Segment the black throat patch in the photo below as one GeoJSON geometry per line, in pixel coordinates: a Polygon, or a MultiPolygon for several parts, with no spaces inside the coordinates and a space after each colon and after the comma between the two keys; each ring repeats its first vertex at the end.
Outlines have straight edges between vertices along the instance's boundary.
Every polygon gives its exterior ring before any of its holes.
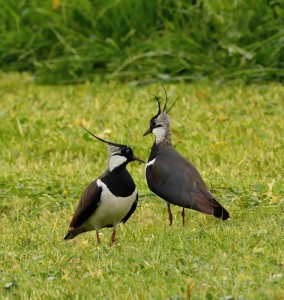
{"type": "Polygon", "coordinates": [[[101,181],[105,184],[112,194],[117,197],[127,197],[133,194],[133,193],[135,189],[135,184],[131,176],[127,170],[124,165],[124,167],[120,167],[113,170],[112,172],[108,171],[101,177],[101,181]]]}

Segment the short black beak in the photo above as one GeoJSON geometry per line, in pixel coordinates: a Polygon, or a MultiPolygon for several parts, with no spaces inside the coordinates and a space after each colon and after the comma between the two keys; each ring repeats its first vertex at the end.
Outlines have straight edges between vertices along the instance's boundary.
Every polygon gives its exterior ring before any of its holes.
{"type": "Polygon", "coordinates": [[[145,161],[136,156],[133,155],[132,157],[133,161],[135,160],[141,163],[145,163],[145,161]]]}
{"type": "Polygon", "coordinates": [[[142,135],[144,136],[149,135],[147,134],[152,133],[152,128],[151,127],[142,135]]]}

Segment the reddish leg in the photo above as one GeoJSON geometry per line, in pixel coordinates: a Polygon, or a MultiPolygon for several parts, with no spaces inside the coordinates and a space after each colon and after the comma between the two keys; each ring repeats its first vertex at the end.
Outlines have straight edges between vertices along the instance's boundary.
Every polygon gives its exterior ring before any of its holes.
{"type": "Polygon", "coordinates": [[[114,228],[112,235],[111,241],[111,245],[113,245],[115,242],[116,232],[114,228]]]}
{"type": "Polygon", "coordinates": [[[99,231],[96,231],[97,243],[100,244],[101,240],[100,242],[99,231]]]}
{"type": "Polygon", "coordinates": [[[181,214],[182,216],[182,223],[184,226],[185,223],[185,219],[184,221],[185,215],[185,210],[183,206],[181,214]]]}
{"type": "Polygon", "coordinates": [[[173,225],[172,224],[172,219],[173,219],[171,210],[170,205],[170,203],[167,203],[168,211],[169,222],[169,226],[173,225]]]}

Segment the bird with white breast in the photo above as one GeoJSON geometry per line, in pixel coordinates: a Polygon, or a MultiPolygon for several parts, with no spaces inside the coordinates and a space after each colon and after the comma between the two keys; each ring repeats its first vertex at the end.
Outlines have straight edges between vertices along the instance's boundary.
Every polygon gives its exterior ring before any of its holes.
{"type": "Polygon", "coordinates": [[[108,150],[108,168],[102,175],[88,185],[82,195],[69,227],[68,232],[64,239],[71,239],[84,232],[92,230],[96,231],[97,242],[100,243],[99,230],[105,227],[113,227],[113,231],[111,241],[112,245],[116,240],[116,229],[121,222],[124,223],[129,219],[137,207],[138,197],[137,189],[132,177],[126,168],[127,164],[133,161],[144,163],[144,161],[134,155],[132,150],[129,146],[110,142],[98,137],[89,131],[81,124],[84,129],[95,138],[107,144],[108,150]]]}

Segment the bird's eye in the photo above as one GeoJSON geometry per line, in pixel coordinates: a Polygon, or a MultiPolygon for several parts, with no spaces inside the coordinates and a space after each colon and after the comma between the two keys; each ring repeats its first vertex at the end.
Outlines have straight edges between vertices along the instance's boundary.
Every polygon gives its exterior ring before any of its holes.
{"type": "Polygon", "coordinates": [[[155,127],[156,126],[156,122],[155,121],[151,121],[150,125],[151,127],[155,127]]]}
{"type": "Polygon", "coordinates": [[[123,148],[121,151],[121,152],[123,155],[131,153],[130,152],[130,148],[123,148]]]}

